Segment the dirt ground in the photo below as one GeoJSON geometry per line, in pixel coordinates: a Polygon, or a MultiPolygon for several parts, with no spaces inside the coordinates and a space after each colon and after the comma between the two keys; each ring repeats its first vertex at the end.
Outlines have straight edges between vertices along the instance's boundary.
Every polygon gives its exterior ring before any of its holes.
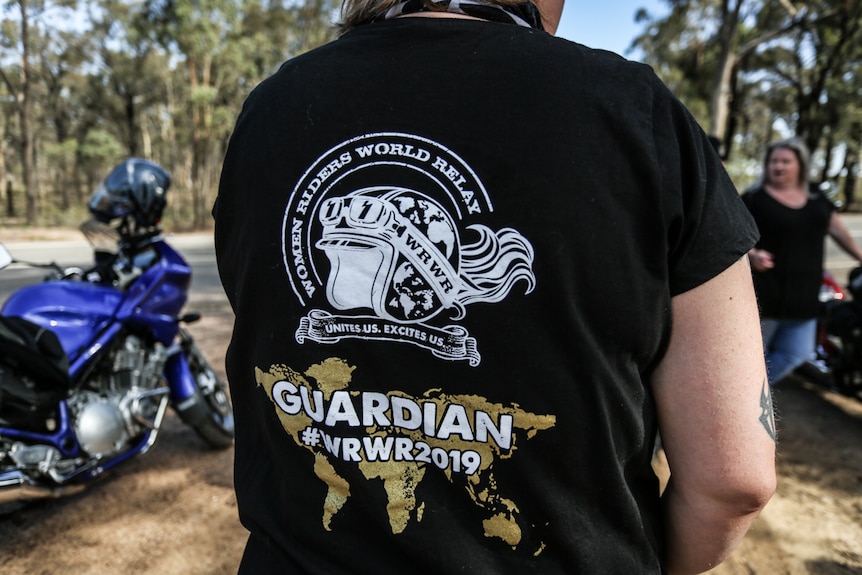
{"type": "MultiPolygon", "coordinates": [[[[58,500],[44,500],[0,516],[0,572],[4,575],[150,575],[225,575],[235,573],[245,540],[245,531],[239,523],[232,485],[232,450],[212,451],[171,413],[154,450],[125,464],[81,494],[58,500]]],[[[862,575],[862,404],[814,387],[801,380],[784,381],[775,392],[779,434],[778,464],[779,490],[740,547],[725,564],[710,572],[715,575],[862,575]]],[[[233,317],[224,300],[196,301],[190,306],[203,312],[204,319],[190,327],[201,349],[223,376],[224,355],[233,317]]]]}

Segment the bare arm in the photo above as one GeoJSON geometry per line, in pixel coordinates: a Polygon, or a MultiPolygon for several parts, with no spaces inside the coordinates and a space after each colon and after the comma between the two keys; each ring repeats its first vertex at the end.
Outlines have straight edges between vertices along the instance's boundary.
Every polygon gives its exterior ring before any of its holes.
{"type": "Polygon", "coordinates": [[[831,216],[828,232],[835,242],[849,255],[862,263],[862,251],[851,235],[849,231],[837,212],[833,212],[831,216]]]}
{"type": "Polygon", "coordinates": [[[672,299],[673,328],[668,351],[653,377],[653,388],[657,403],[661,436],[671,473],[670,482],[662,497],[666,528],[667,550],[665,565],[670,575],[701,573],[714,567],[726,558],[739,543],[775,490],[775,431],[770,392],[767,382],[758,314],[748,262],[743,258],[713,279],[672,299]]]}

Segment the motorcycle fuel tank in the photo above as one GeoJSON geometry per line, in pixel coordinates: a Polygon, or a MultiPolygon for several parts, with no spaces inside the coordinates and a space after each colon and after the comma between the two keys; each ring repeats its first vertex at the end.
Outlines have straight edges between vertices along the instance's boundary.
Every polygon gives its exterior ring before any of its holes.
{"type": "Polygon", "coordinates": [[[62,281],[50,281],[21,288],[10,296],[0,311],[2,315],[22,317],[55,332],[70,360],[74,360],[78,355],[111,320],[123,298],[123,293],[114,288],[82,282],[62,281]]]}

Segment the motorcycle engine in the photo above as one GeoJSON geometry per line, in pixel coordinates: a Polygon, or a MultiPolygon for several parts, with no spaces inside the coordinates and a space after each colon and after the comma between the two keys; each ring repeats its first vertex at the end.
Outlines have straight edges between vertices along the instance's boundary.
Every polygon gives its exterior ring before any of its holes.
{"type": "Polygon", "coordinates": [[[75,430],[81,447],[90,455],[97,457],[105,457],[121,451],[128,442],[132,433],[126,414],[121,406],[122,397],[104,397],[92,392],[84,392],[76,397],[76,404],[80,401],[75,410],[75,430]]]}
{"type": "Polygon", "coordinates": [[[164,347],[157,343],[148,347],[141,338],[135,335],[127,335],[123,341],[101,362],[99,368],[80,390],[68,401],[79,443],[87,454],[100,459],[120,453],[149,430],[159,404],[159,399],[144,393],[156,387],[161,380],[163,367],[167,357],[164,347]]]}

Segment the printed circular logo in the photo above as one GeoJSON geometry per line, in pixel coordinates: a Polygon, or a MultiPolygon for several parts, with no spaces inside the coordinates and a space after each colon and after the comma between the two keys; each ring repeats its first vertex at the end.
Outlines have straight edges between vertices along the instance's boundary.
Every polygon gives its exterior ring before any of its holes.
{"type": "Polygon", "coordinates": [[[512,228],[494,230],[481,223],[483,216],[494,211],[487,191],[472,169],[454,152],[428,139],[401,133],[375,133],[345,141],[319,157],[298,182],[291,195],[284,215],[283,250],[285,267],[293,289],[300,303],[310,309],[295,333],[299,342],[335,343],[346,337],[404,342],[426,348],[440,358],[480,363],[476,342],[457,321],[464,319],[469,303],[502,301],[522,279],[527,294],[534,288],[533,249],[525,237],[512,228]]]}

